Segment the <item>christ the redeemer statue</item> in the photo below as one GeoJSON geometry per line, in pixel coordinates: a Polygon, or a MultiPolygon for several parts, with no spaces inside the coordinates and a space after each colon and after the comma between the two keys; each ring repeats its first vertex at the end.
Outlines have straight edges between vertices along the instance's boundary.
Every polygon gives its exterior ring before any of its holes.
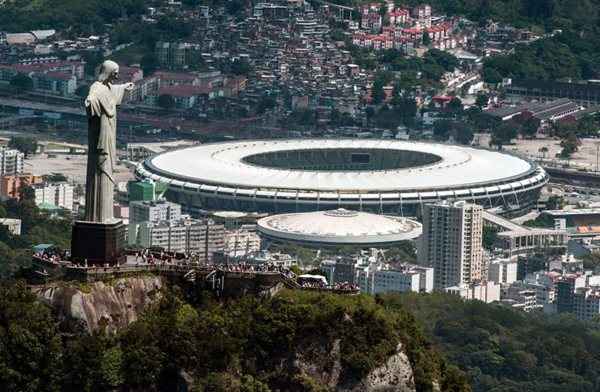
{"type": "Polygon", "coordinates": [[[85,221],[103,223],[109,223],[113,221],[113,213],[114,189],[115,181],[113,175],[117,157],[116,150],[116,142],[117,120],[116,112],[117,106],[121,104],[125,91],[133,90],[133,83],[113,84],[119,77],[119,67],[117,63],[107,60],[101,65],[97,81],[93,83],[85,102],[88,120],[88,153],[86,187],[85,221]]]}

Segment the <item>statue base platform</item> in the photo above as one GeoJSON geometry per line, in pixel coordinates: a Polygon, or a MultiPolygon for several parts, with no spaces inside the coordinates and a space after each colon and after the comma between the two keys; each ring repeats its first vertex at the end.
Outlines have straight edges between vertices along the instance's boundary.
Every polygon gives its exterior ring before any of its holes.
{"type": "Polygon", "coordinates": [[[83,221],[75,221],[72,232],[71,257],[72,262],[83,263],[87,260],[88,265],[120,264],[124,260],[123,255],[123,249],[125,245],[125,226],[122,221],[118,221],[106,223],[83,221]]]}

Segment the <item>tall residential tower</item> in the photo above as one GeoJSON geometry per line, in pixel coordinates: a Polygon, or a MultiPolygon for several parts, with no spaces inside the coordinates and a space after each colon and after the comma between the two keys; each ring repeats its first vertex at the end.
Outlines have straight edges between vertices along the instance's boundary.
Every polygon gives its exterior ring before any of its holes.
{"type": "Polygon", "coordinates": [[[482,232],[483,222],[482,218],[483,208],[477,205],[460,201],[451,203],[447,202],[425,205],[423,215],[423,234],[418,254],[420,265],[428,265],[434,267],[434,288],[439,289],[464,284],[468,284],[486,277],[483,264],[482,232]]]}

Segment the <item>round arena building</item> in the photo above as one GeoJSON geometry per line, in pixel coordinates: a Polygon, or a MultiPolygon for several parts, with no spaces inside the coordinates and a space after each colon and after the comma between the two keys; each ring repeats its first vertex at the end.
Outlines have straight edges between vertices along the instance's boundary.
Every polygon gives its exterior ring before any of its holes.
{"type": "Polygon", "coordinates": [[[401,217],[381,215],[343,209],[335,210],[274,215],[260,219],[257,223],[257,231],[264,240],[277,243],[289,243],[314,248],[349,246],[368,248],[372,247],[379,248],[394,246],[400,242],[417,238],[422,232],[422,225],[416,221],[401,217]]]}
{"type": "Polygon", "coordinates": [[[516,215],[525,213],[535,206],[540,190],[549,181],[546,172],[535,163],[507,153],[463,146],[390,140],[360,139],[301,139],[297,140],[249,140],[201,145],[163,153],[147,159],[136,167],[136,177],[141,179],[149,178],[169,185],[166,195],[169,200],[182,204],[188,211],[215,210],[254,211],[272,213],[329,210],[340,208],[394,215],[416,215],[423,204],[449,199],[474,202],[507,215],[516,215]]]}

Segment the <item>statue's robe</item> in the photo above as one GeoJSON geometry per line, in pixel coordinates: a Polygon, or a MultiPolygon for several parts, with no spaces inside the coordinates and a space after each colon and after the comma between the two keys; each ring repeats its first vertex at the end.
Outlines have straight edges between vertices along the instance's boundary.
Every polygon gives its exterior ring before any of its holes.
{"type": "Polygon", "coordinates": [[[115,183],[113,175],[117,157],[116,152],[116,135],[117,125],[116,108],[120,105],[124,95],[126,85],[105,84],[100,82],[95,82],[90,88],[89,94],[85,101],[88,120],[88,155],[86,185],[86,196],[85,221],[108,223],[113,220],[114,187],[115,183]]]}

